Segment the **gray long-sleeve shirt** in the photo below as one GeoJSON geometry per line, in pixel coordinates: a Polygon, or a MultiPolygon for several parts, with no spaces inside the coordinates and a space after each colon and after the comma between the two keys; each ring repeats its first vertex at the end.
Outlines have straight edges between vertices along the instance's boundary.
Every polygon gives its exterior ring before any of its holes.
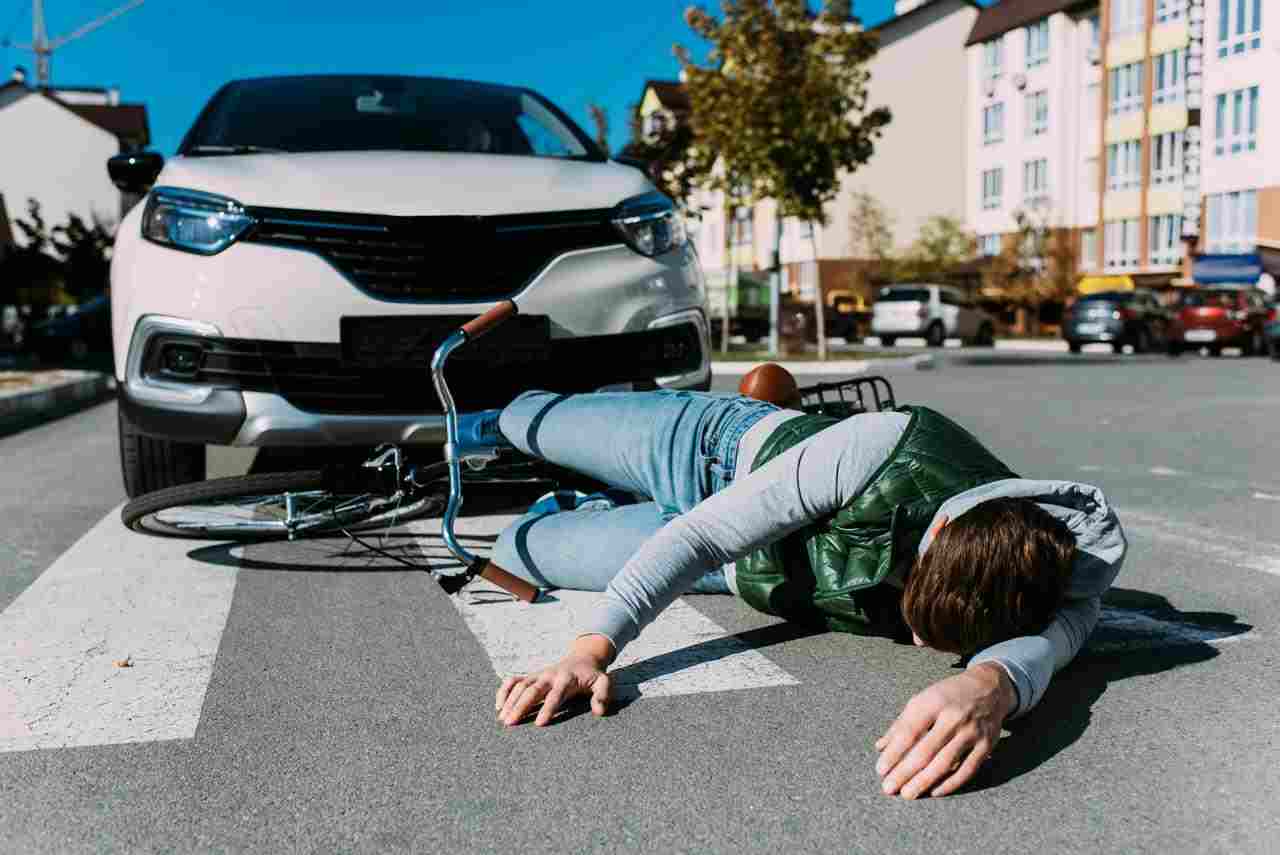
{"type": "MultiPolygon", "coordinates": [[[[858,494],[895,447],[910,418],[902,413],[870,413],[850,418],[799,443],[753,472],[748,471],[761,442],[782,422],[798,413],[777,413],[756,425],[741,440],[735,482],[663,527],[642,546],[610,584],[602,606],[582,633],[606,635],[618,652],[706,571],[733,561],[843,507],[858,494]]],[[[963,492],[942,505],[937,515],[954,519],[983,500],[1000,497],[1027,497],[1064,522],[1078,541],[1065,603],[1043,634],[1004,641],[979,653],[969,664],[997,661],[1011,677],[1019,698],[1013,715],[1023,714],[1040,700],[1053,674],[1075,656],[1099,619],[1100,597],[1118,573],[1126,549],[1122,529],[1099,489],[1073,482],[1005,479],[963,492]]],[[[922,554],[932,540],[927,536],[919,547],[922,554]]],[[[901,587],[902,578],[894,576],[887,581],[901,587]]]]}

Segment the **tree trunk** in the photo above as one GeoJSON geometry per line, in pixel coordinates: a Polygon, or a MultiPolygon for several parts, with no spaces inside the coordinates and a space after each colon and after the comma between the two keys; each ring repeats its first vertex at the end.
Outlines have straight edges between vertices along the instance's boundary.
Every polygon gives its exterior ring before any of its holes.
{"type": "Polygon", "coordinates": [[[769,351],[771,357],[777,357],[779,350],[779,318],[781,275],[780,248],[783,230],[783,223],[780,211],[775,210],[775,238],[769,279],[770,283],[770,318],[769,351]]]}
{"type": "Polygon", "coordinates": [[[821,283],[820,266],[818,260],[818,248],[816,235],[817,223],[811,223],[811,244],[813,252],[813,260],[816,296],[815,297],[815,316],[817,328],[817,338],[818,360],[825,361],[828,357],[828,348],[825,324],[825,297],[821,283]]]}

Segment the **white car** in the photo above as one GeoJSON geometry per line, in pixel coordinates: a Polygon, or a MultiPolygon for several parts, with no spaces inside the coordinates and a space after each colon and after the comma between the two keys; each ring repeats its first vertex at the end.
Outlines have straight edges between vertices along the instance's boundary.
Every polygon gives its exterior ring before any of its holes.
{"type": "Polygon", "coordinates": [[[972,303],[961,290],[950,286],[923,283],[894,285],[882,288],[872,308],[871,332],[884,346],[892,346],[898,337],[923,337],[930,347],[941,347],[947,338],[956,337],[967,343],[991,347],[994,343],[995,323],[992,317],[972,303]]]}
{"type": "Polygon", "coordinates": [[[528,89],[434,78],[334,74],[234,81],[216,92],[168,163],[152,152],[118,155],[107,166],[120,189],[148,193],[119,226],[111,269],[113,344],[119,392],[121,458],[129,496],[204,477],[204,446],[368,446],[384,442],[436,444],[443,442],[443,412],[424,367],[433,347],[462,322],[511,297],[521,310],[516,318],[456,358],[449,375],[454,395],[463,410],[501,406],[523,389],[710,388],[704,278],[679,214],[638,168],[610,161],[576,125],[548,101],[528,89]]]}

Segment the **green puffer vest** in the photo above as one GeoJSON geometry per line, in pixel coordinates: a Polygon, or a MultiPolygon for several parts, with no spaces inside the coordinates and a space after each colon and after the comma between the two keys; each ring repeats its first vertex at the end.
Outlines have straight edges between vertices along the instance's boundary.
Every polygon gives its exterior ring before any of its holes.
{"type": "MultiPolygon", "coordinates": [[[[992,481],[1018,477],[963,428],[931,409],[904,405],[897,410],[911,416],[895,448],[858,495],[833,515],[811,524],[737,561],[735,582],[740,596],[757,610],[805,623],[817,623],[833,630],[861,634],[901,634],[903,626],[898,609],[899,590],[880,584],[897,564],[911,562],[931,521],[943,502],[964,491],[992,481]]],[[[752,472],[801,441],[837,423],[838,419],[815,414],[790,419],[768,436],[752,463],[752,472]]]]}

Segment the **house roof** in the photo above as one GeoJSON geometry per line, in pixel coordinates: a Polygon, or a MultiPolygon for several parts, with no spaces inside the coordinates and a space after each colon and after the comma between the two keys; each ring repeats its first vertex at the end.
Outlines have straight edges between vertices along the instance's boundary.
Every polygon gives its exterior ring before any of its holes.
{"type": "Polygon", "coordinates": [[[686,111],[690,109],[690,103],[687,91],[683,83],[677,81],[655,80],[646,80],[645,90],[652,89],[663,106],[674,111],[686,111]]]}
{"type": "Polygon", "coordinates": [[[1098,0],[1003,0],[997,4],[982,9],[965,44],[966,47],[994,38],[1012,30],[1058,13],[1098,6],[1098,0]]]}
{"type": "MultiPolygon", "coordinates": [[[[903,14],[892,17],[868,29],[868,31],[875,32],[881,31],[900,22],[911,18],[918,13],[934,6],[941,2],[945,2],[949,0],[923,0],[918,5],[908,10],[903,14]]],[[[983,7],[975,0],[962,0],[961,5],[965,5],[981,11],[983,7]]],[[[1013,3],[1019,0],[1012,0],[1013,3]]]]}
{"type": "Polygon", "coordinates": [[[97,105],[69,104],[59,101],[67,108],[91,123],[134,145],[146,146],[150,141],[148,117],[146,107],[139,104],[97,105]]]}

